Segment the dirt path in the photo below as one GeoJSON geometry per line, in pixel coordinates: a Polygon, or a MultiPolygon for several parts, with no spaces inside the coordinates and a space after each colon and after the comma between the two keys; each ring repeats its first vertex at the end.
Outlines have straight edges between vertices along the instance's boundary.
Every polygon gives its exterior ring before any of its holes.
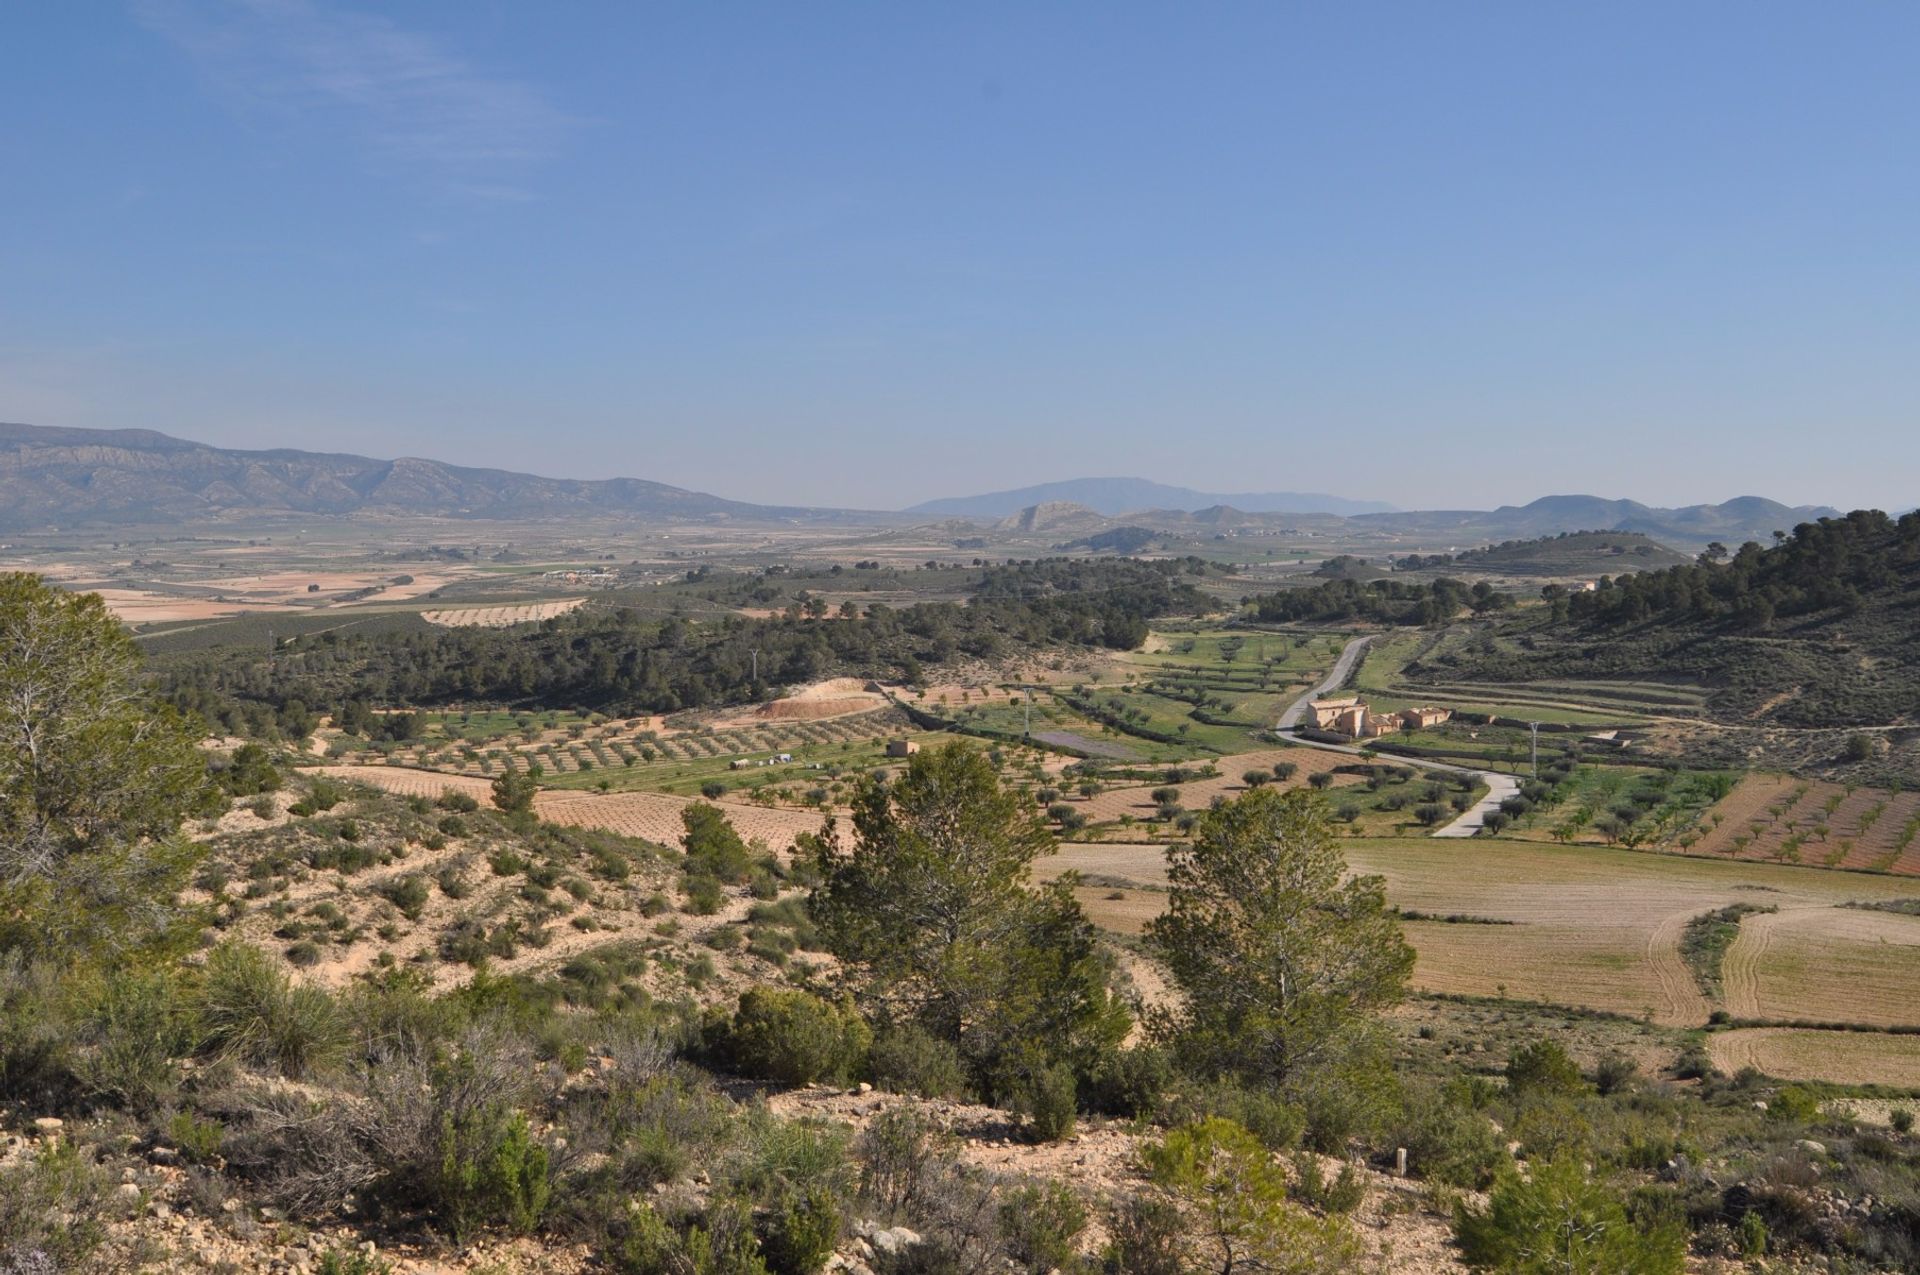
{"type": "Polygon", "coordinates": [[[1663,919],[1647,937],[1645,963],[1659,981],[1663,1001],[1655,1017],[1662,1025],[1696,1027],[1706,1024],[1712,1010],[1711,1003],[1699,987],[1681,954],[1680,943],[1687,925],[1699,912],[1687,911],[1674,914],[1663,919]]]}

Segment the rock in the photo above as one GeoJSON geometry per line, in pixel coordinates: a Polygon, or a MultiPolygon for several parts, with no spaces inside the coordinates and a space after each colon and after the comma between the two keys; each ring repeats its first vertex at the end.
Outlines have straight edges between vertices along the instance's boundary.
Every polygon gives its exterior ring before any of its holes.
{"type": "Polygon", "coordinates": [[[61,1118],[46,1116],[34,1119],[33,1124],[36,1132],[44,1136],[54,1136],[59,1134],[64,1127],[64,1122],[61,1118]]]}
{"type": "Polygon", "coordinates": [[[1769,1111],[1769,1106],[1767,1102],[1763,1100],[1755,1100],[1751,1105],[1753,1110],[1763,1113],[1769,1111]]]}
{"type": "Polygon", "coordinates": [[[170,1166],[178,1163],[181,1157],[176,1149],[162,1145],[157,1145],[148,1151],[147,1157],[150,1162],[157,1164],[170,1166]]]}
{"type": "Polygon", "coordinates": [[[1811,1139],[1800,1139],[1794,1144],[1797,1148],[1811,1155],[1824,1157],[1828,1154],[1827,1147],[1821,1142],[1811,1139]]]}
{"type": "Polygon", "coordinates": [[[862,1095],[873,1093],[873,1085],[868,1082],[860,1082],[856,1088],[856,1092],[862,1095]]]}
{"type": "Polygon", "coordinates": [[[874,1249],[881,1254],[894,1255],[902,1252],[920,1243],[922,1239],[918,1233],[903,1226],[874,1232],[871,1241],[874,1249]]]}
{"type": "Polygon", "coordinates": [[[138,1201],[142,1193],[140,1188],[135,1182],[127,1181],[118,1185],[115,1189],[116,1197],[127,1202],[133,1202],[138,1201]]]}

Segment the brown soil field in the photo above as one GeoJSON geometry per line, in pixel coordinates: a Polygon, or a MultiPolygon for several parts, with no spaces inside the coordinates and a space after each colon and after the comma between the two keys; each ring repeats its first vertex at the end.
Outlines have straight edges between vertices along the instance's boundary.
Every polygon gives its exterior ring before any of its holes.
{"type": "Polygon", "coordinates": [[[256,603],[221,602],[172,596],[139,590],[105,588],[92,590],[100,595],[111,613],[124,623],[134,624],[219,619],[255,612],[291,610],[285,606],[256,603]]]}
{"type": "Polygon", "coordinates": [[[1785,907],[1777,914],[1747,916],[1722,965],[1728,1011],[1741,1018],[1857,1023],[1875,1026],[1920,1026],[1920,918],[1875,910],[1815,906],[1785,907]]]}
{"type": "Polygon", "coordinates": [[[1732,1075],[1748,1065],[1779,1079],[1879,1085],[1920,1089],[1920,1037],[1877,1033],[1824,1031],[1784,1028],[1752,1028],[1716,1033],[1707,1037],[1707,1050],[1718,1068],[1732,1075]]]}
{"type": "MultiPolygon", "coordinates": [[[[1414,985],[1423,990],[1541,1001],[1652,1017],[1666,1025],[1701,1025],[1712,1008],[1680,956],[1679,944],[1688,919],[1736,901],[1793,908],[1824,917],[1890,917],[1831,906],[1843,900],[1900,897],[1903,883],[1880,877],[1498,840],[1356,839],[1341,844],[1353,869],[1385,876],[1390,900],[1402,909],[1433,917],[1464,917],[1513,923],[1493,924],[1423,920],[1405,923],[1418,955],[1414,985]]],[[[1164,846],[1078,843],[1041,862],[1039,872],[1049,879],[1071,868],[1094,880],[1080,894],[1095,922],[1121,933],[1137,933],[1163,905],[1165,895],[1138,887],[1165,886],[1164,846]]],[[[1856,940],[1837,956],[1860,964],[1876,956],[1886,969],[1866,965],[1868,984],[1881,999],[1893,996],[1912,949],[1887,945],[1877,953],[1856,940]]],[[[1835,993],[1828,979],[1776,982],[1780,1017],[1822,1019],[1835,993]]]]}
{"type": "Polygon", "coordinates": [[[1920,791],[1897,792],[1860,787],[1850,792],[1843,785],[1797,780],[1779,775],[1750,775],[1733,792],[1709,811],[1700,838],[1685,853],[1754,861],[1797,862],[1808,865],[1885,872],[1909,876],[1920,875],[1920,791]]]}
{"type": "MultiPolygon", "coordinates": [[[[561,824],[603,829],[665,845],[677,845],[683,830],[680,810],[700,799],[648,792],[600,793],[545,791],[536,795],[535,810],[540,817],[561,824]]],[[[434,797],[453,788],[484,802],[491,798],[491,780],[386,766],[332,766],[319,768],[321,773],[406,795],[434,797]]],[[[750,842],[759,841],[778,853],[790,851],[797,833],[818,831],[824,824],[824,815],[814,811],[778,809],[722,801],[711,803],[720,807],[741,836],[750,842]]]]}
{"type": "Polygon", "coordinates": [[[584,597],[554,600],[422,611],[420,617],[430,623],[446,627],[499,627],[551,618],[574,610],[584,602],[584,597]]]}
{"type": "MultiPolygon", "coordinates": [[[[1290,762],[1298,768],[1292,778],[1284,782],[1273,781],[1271,786],[1281,790],[1306,786],[1311,774],[1357,760],[1351,756],[1301,747],[1285,747],[1233,755],[1217,759],[1222,773],[1218,778],[1191,781],[1179,785],[1182,806],[1190,810],[1206,810],[1215,796],[1237,796],[1247,790],[1241,777],[1247,770],[1270,770],[1277,762],[1290,762]]],[[[1158,783],[1113,788],[1085,800],[1070,792],[1062,797],[1095,823],[1116,821],[1125,813],[1141,818],[1151,815],[1156,807],[1150,795],[1158,783]]],[[[1358,776],[1338,775],[1334,777],[1334,788],[1360,783],[1358,776]]]]}

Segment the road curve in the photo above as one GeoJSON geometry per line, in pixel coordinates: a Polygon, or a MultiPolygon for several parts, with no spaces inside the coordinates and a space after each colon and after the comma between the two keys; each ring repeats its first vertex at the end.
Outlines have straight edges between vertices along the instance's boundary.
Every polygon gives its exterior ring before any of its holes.
{"type": "MultiPolygon", "coordinates": [[[[1300,738],[1296,732],[1310,702],[1344,687],[1373,636],[1356,637],[1346,644],[1326,679],[1303,694],[1281,714],[1274,732],[1288,742],[1324,750],[1358,754],[1363,750],[1358,747],[1327,744],[1300,738]]],[[[1518,794],[1520,785],[1517,777],[1500,772],[1483,771],[1448,763],[1421,760],[1418,764],[1424,769],[1439,770],[1473,775],[1488,786],[1488,794],[1453,821],[1435,830],[1430,836],[1446,838],[1464,838],[1476,836],[1482,831],[1485,816],[1506,799],[1518,794]]]]}

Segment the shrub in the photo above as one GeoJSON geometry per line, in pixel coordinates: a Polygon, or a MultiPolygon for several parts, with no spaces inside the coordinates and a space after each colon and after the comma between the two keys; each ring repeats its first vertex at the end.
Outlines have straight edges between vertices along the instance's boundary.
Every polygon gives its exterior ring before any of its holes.
{"type": "Polygon", "coordinates": [[[882,1215],[891,1220],[915,1213],[933,1197],[953,1160],[948,1139],[920,1108],[911,1105],[894,1107],[874,1119],[856,1140],[855,1150],[859,1165],[859,1193],[882,1215]]]}
{"type": "Polygon", "coordinates": [[[1509,1090],[1515,1093],[1569,1094],[1581,1091],[1585,1087],[1582,1075],[1562,1045],[1556,1040],[1545,1038],[1526,1044],[1512,1053],[1505,1072],[1509,1090]]]}
{"type": "Polygon", "coordinates": [[[1316,1219],[1286,1201],[1285,1177],[1253,1134],[1229,1121],[1213,1119],[1170,1131],[1162,1143],[1150,1145],[1141,1153],[1153,1180],[1182,1203],[1188,1236],[1204,1269],[1235,1271],[1243,1261],[1252,1269],[1300,1274],[1349,1269],[1360,1256],[1357,1244],[1338,1221],[1316,1219]]]}
{"type": "Polygon", "coordinates": [[[203,1048],[214,1053],[272,1067],[289,1078],[301,1078],[332,1057],[344,1043],[344,1030],[332,998],[321,988],[294,985],[286,973],[256,948],[229,942],[214,949],[207,960],[200,1015],[204,1036],[203,1048]]]}
{"type": "Polygon", "coordinates": [[[86,1160],[74,1144],[62,1141],[46,1145],[35,1154],[0,1167],[0,1271],[30,1275],[85,1270],[107,1238],[111,1195],[105,1174],[86,1160]]]}
{"type": "Polygon", "coordinates": [[[1819,1098],[1812,1092],[1799,1086],[1789,1085],[1778,1091],[1769,1102],[1768,1114],[1770,1119],[1799,1123],[1809,1123],[1818,1119],[1820,1106],[1819,1098]]]}
{"type": "Polygon", "coordinates": [[[868,1057],[868,1076],[876,1087],[884,1091],[927,1098],[954,1098],[967,1092],[966,1074],[958,1050],[951,1044],[912,1024],[885,1029],[873,1038],[868,1057]]]}
{"type": "Polygon", "coordinates": [[[1915,1125],[1915,1116],[1912,1108],[1902,1107],[1890,1109],[1889,1116],[1889,1122],[1892,1129],[1897,1133],[1906,1134],[1911,1132],[1915,1125]]]}
{"type": "Polygon", "coordinates": [[[1102,1268],[1117,1275],[1185,1275],[1187,1268],[1184,1256],[1184,1222],[1177,1207],[1167,1200],[1147,1195],[1136,1195],[1127,1198],[1113,1209],[1108,1219],[1109,1242],[1103,1254],[1102,1268]]]}
{"type": "Polygon", "coordinates": [[[546,1208],[550,1193],[548,1152],[532,1138],[525,1115],[499,1104],[443,1115],[438,1140],[439,1163],[427,1165],[420,1184],[430,1209],[446,1224],[457,1243],[476,1231],[493,1225],[515,1232],[532,1231],[546,1208]]]}
{"type": "Polygon", "coordinates": [[[1619,1194],[1591,1178],[1575,1157],[1560,1156],[1536,1166],[1529,1180],[1510,1173],[1492,1190],[1484,1209],[1456,1206],[1454,1233],[1469,1265],[1511,1275],[1538,1275],[1570,1271],[1601,1275],[1677,1275],[1683,1268],[1687,1241],[1683,1227],[1667,1222],[1642,1229],[1633,1223],[1619,1194]]]}
{"type": "Polygon", "coordinates": [[[397,908],[409,920],[418,920],[431,896],[430,888],[425,878],[417,873],[393,879],[381,884],[378,892],[397,908]]]}
{"type": "Polygon", "coordinates": [[[1109,1051],[1102,1056],[1088,1080],[1084,1097],[1088,1108],[1105,1114],[1133,1118],[1149,1117],[1158,1111],[1175,1075],[1171,1056],[1163,1049],[1147,1046],[1109,1051]]]}
{"type": "Polygon", "coordinates": [[[999,1228],[1009,1256],[1031,1275],[1046,1275],[1050,1271],[1071,1269],[1076,1255],[1075,1242],[1085,1229],[1089,1216],[1074,1189],[1058,1180],[1026,1183],[1003,1192],[998,1211],[999,1228]]]}
{"type": "Polygon", "coordinates": [[[1077,1083],[1071,1067],[1062,1063],[1033,1068],[1017,1082],[1013,1092],[1013,1109],[1027,1118],[1027,1130],[1030,1137],[1042,1143],[1057,1142],[1071,1135],[1074,1129],[1077,1110],[1077,1083]]]}
{"type": "Polygon", "coordinates": [[[721,1051],[731,1066],[743,1075],[789,1086],[807,1085],[820,1080],[844,1081],[861,1069],[872,1035],[850,1002],[830,1003],[803,991],[760,986],[742,993],[734,1019],[721,1032],[721,1051]]]}
{"type": "Polygon", "coordinates": [[[1293,1159],[1294,1174],[1288,1193],[1298,1201],[1322,1212],[1332,1214],[1351,1214],[1364,1200],[1366,1188],[1353,1163],[1345,1162],[1332,1182],[1326,1179],[1317,1156],[1311,1153],[1299,1153],[1293,1159]]]}
{"type": "Polygon", "coordinates": [[[190,1161],[196,1164],[207,1164],[218,1158],[224,1138],[224,1126],[217,1120],[201,1118],[190,1112],[178,1112],[167,1124],[167,1135],[172,1144],[190,1161]]]}
{"type": "Polygon", "coordinates": [[[1475,1107],[1474,1098],[1457,1085],[1411,1089],[1404,1095],[1400,1119],[1391,1131],[1393,1144],[1407,1149],[1410,1171],[1431,1182],[1458,1188],[1480,1190],[1489,1186],[1508,1157],[1491,1121],[1475,1107]]]}
{"type": "Polygon", "coordinates": [[[839,1203],[833,1192],[823,1187],[816,1186],[803,1192],[792,1193],[771,1210],[760,1236],[760,1246],[767,1265],[775,1275],[812,1275],[822,1269],[837,1246],[841,1224],[839,1203]]]}
{"type": "Polygon", "coordinates": [[[107,976],[86,1003],[71,1066],[75,1077],[86,1090],[142,1114],[162,1106],[177,1089],[180,1076],[176,1059],[192,1050],[190,1017],[173,980],[164,973],[141,974],[117,972],[107,976]]]}
{"type": "Polygon", "coordinates": [[[686,899],[685,910],[694,915],[711,915],[719,911],[723,897],[720,882],[710,876],[686,876],[682,882],[682,889],[686,899]]]}
{"type": "Polygon", "coordinates": [[[1623,1091],[1631,1086],[1638,1074],[1638,1067],[1634,1060],[1622,1054],[1610,1053],[1599,1060],[1595,1075],[1595,1087],[1601,1095],[1611,1095],[1623,1091]]]}

